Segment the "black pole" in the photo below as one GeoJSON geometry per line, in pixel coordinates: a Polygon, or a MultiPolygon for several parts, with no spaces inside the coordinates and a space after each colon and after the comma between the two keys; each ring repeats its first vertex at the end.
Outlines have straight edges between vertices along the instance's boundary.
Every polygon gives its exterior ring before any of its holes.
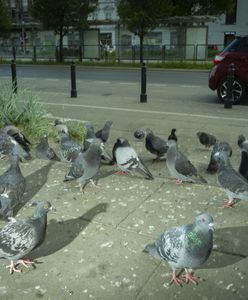
{"type": "Polygon", "coordinates": [[[12,51],[13,59],[16,60],[16,47],[14,46],[12,46],[12,51]]]}
{"type": "Polygon", "coordinates": [[[140,102],[147,102],[146,85],[146,66],[144,62],[141,67],[141,87],[140,102]]]}
{"type": "Polygon", "coordinates": [[[16,68],[16,64],[14,60],[12,60],[11,63],[11,67],[12,83],[12,89],[13,93],[17,93],[17,81],[16,68]]]}
{"type": "Polygon", "coordinates": [[[226,97],[224,99],[224,108],[232,108],[233,98],[233,89],[234,75],[235,67],[233,63],[231,63],[228,68],[227,81],[227,88],[226,97]]]}
{"type": "Polygon", "coordinates": [[[33,46],[33,62],[36,62],[37,61],[37,57],[36,46],[33,46]]]}
{"type": "Polygon", "coordinates": [[[77,97],[76,82],[76,69],[75,64],[73,61],[71,64],[71,98],[75,98],[77,97]]]}

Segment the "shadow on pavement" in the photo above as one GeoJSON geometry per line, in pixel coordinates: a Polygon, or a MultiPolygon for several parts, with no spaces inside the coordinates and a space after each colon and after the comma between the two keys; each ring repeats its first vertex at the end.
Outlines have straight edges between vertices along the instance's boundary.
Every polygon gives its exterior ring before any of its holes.
{"type": "Polygon", "coordinates": [[[48,177],[48,174],[50,169],[54,163],[55,162],[51,161],[48,164],[42,167],[36,171],[32,173],[26,177],[26,190],[22,199],[22,201],[14,210],[14,215],[29,201],[30,201],[46,182],[48,177]]]}
{"type": "Polygon", "coordinates": [[[246,258],[248,255],[248,247],[247,249],[248,241],[248,236],[247,234],[248,230],[248,226],[244,226],[242,227],[230,227],[226,228],[218,229],[214,232],[214,244],[217,245],[217,249],[214,250],[208,260],[201,268],[206,269],[211,268],[222,268],[236,263],[241,260],[246,258]]]}
{"type": "Polygon", "coordinates": [[[94,218],[97,214],[103,213],[107,211],[108,203],[100,203],[86,212],[86,213],[79,217],[75,219],[71,219],[64,221],[59,221],[51,220],[47,227],[47,234],[44,243],[39,247],[30,253],[29,257],[32,259],[37,259],[37,258],[50,255],[58,251],[63,248],[69,244],[78,236],[81,231],[85,229],[94,218]]]}

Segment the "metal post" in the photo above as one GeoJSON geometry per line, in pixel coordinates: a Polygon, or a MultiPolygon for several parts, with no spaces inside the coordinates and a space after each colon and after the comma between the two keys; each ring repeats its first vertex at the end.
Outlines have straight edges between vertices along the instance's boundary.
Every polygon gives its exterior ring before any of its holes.
{"type": "Polygon", "coordinates": [[[83,46],[79,45],[79,61],[82,62],[82,47],[83,46]]]}
{"type": "Polygon", "coordinates": [[[76,82],[76,69],[75,64],[73,61],[71,64],[71,98],[75,98],[77,97],[76,82]]]}
{"type": "Polygon", "coordinates": [[[14,46],[12,46],[12,51],[13,59],[16,60],[16,47],[14,46]]]}
{"type": "Polygon", "coordinates": [[[166,61],[165,60],[165,54],[166,46],[164,45],[163,44],[161,50],[162,58],[162,62],[166,61]]]}
{"type": "Polygon", "coordinates": [[[13,93],[17,93],[17,83],[16,68],[16,64],[14,60],[12,60],[11,63],[11,67],[12,83],[12,89],[13,93]]]}
{"type": "Polygon", "coordinates": [[[233,63],[231,63],[228,68],[227,81],[227,88],[226,97],[224,99],[224,108],[232,108],[233,98],[233,87],[234,75],[235,67],[233,63]]]}
{"type": "Polygon", "coordinates": [[[37,61],[37,57],[36,46],[33,46],[33,62],[36,62],[37,61]]]}
{"type": "Polygon", "coordinates": [[[146,85],[146,66],[144,62],[141,67],[141,87],[140,102],[147,102],[146,85]]]}

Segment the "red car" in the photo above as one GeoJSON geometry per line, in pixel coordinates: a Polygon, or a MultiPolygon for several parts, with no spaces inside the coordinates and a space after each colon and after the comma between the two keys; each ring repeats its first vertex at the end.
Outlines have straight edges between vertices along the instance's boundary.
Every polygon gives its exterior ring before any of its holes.
{"type": "Polygon", "coordinates": [[[248,36],[244,36],[242,37],[238,37],[229,44],[223,51],[216,55],[214,61],[214,65],[209,75],[209,88],[213,90],[217,90],[217,94],[220,101],[223,102],[226,96],[227,88],[227,73],[230,63],[234,63],[235,69],[234,75],[233,90],[233,103],[235,104],[239,103],[247,96],[248,86],[248,36]]]}

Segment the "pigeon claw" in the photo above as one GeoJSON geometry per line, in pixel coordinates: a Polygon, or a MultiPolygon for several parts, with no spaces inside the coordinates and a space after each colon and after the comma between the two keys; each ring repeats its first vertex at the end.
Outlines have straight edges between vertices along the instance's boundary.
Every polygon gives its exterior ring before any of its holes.
{"type": "Polygon", "coordinates": [[[118,170],[120,171],[116,171],[115,174],[120,175],[126,175],[129,173],[126,171],[118,170]]]}
{"type": "Polygon", "coordinates": [[[225,203],[222,207],[221,205],[221,208],[233,208],[234,203],[232,199],[231,200],[227,199],[225,199],[224,202],[225,203]]]}
{"type": "Polygon", "coordinates": [[[178,185],[183,183],[184,182],[180,179],[176,179],[175,183],[178,185]]]}
{"type": "Polygon", "coordinates": [[[170,284],[170,285],[174,283],[178,286],[182,286],[181,280],[178,278],[175,271],[173,271],[172,278],[169,284],[170,284]]]}
{"type": "Polygon", "coordinates": [[[192,273],[186,271],[182,276],[185,278],[185,282],[188,283],[190,282],[196,285],[198,284],[197,277],[193,276],[193,274],[190,274],[192,273]]]}

